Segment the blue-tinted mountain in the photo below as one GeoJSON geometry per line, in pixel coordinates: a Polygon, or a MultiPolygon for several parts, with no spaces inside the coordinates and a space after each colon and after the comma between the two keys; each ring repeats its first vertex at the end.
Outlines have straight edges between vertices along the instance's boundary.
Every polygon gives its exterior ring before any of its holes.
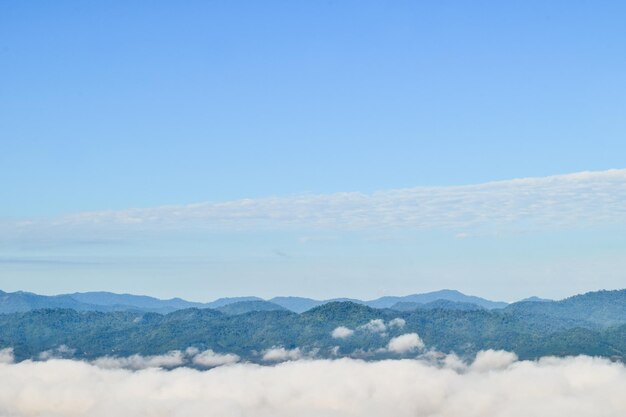
{"type": "Polygon", "coordinates": [[[214,309],[225,306],[229,304],[246,301],[264,301],[263,299],[258,297],[252,296],[243,296],[241,297],[232,297],[220,298],[214,301],[204,304],[204,308],[212,308],[214,309]]]}
{"type": "MultiPolygon", "coordinates": [[[[444,308],[462,309],[464,305],[468,309],[474,308],[469,305],[488,309],[505,308],[508,304],[504,302],[493,301],[478,297],[466,295],[458,291],[452,290],[441,290],[441,291],[403,296],[387,296],[372,300],[367,301],[351,298],[337,298],[325,300],[317,300],[308,298],[294,297],[276,297],[270,300],[270,301],[280,305],[292,311],[300,313],[317,306],[332,302],[350,302],[358,304],[364,304],[376,308],[391,308],[399,303],[412,303],[422,305],[434,303],[431,308],[444,308]],[[461,304],[450,304],[445,302],[456,303],[461,304]]],[[[406,308],[410,308],[407,304],[406,308]]]]}
{"type": "Polygon", "coordinates": [[[458,302],[446,300],[435,300],[424,304],[412,302],[399,302],[391,306],[390,309],[400,311],[413,311],[419,309],[430,310],[434,309],[453,310],[463,311],[484,310],[485,308],[473,303],[458,302]]]}
{"type": "Polygon", "coordinates": [[[18,291],[19,292],[8,293],[4,292],[0,293],[0,313],[7,313],[22,312],[44,308],[64,308],[73,309],[78,311],[93,310],[97,307],[84,303],[80,302],[67,295],[47,296],[38,295],[33,293],[18,291]]]}
{"type": "Polygon", "coordinates": [[[84,293],[78,293],[68,294],[68,296],[79,302],[93,306],[105,306],[112,307],[116,310],[130,310],[135,309],[154,312],[167,313],[181,309],[194,308],[205,308],[208,306],[204,303],[190,302],[179,298],[175,298],[164,300],[153,297],[141,295],[123,294],[119,294],[108,292],[86,292],[84,293]]]}
{"type": "Polygon", "coordinates": [[[260,300],[252,300],[248,301],[240,301],[224,305],[221,307],[216,308],[216,310],[228,315],[235,315],[258,311],[286,311],[287,309],[277,304],[268,301],[260,300]]]}
{"type": "Polygon", "coordinates": [[[405,296],[387,296],[366,302],[367,305],[377,308],[389,308],[399,302],[410,302],[424,304],[439,300],[445,300],[449,301],[474,304],[487,309],[505,308],[508,304],[504,302],[494,301],[489,300],[479,297],[466,295],[458,291],[445,289],[438,291],[420,294],[416,294],[405,296]]]}
{"type": "Polygon", "coordinates": [[[626,322],[626,290],[618,290],[614,291],[598,291],[570,297],[560,301],[535,302],[527,301],[514,303],[503,309],[506,313],[525,318],[529,322],[543,323],[548,318],[553,321],[579,323],[581,327],[600,328],[605,328],[626,322]]]}
{"type": "Polygon", "coordinates": [[[538,296],[532,296],[527,298],[526,298],[519,301],[520,302],[548,302],[555,301],[555,300],[537,297],[538,296]]]}
{"type": "Polygon", "coordinates": [[[193,308],[219,308],[235,303],[247,301],[265,301],[258,297],[243,297],[221,298],[209,303],[190,302],[179,298],[163,299],[142,295],[122,294],[107,292],[90,292],[66,294],[51,296],[40,295],[21,291],[10,293],[0,291],[0,313],[24,312],[39,309],[47,309],[65,308],[80,311],[99,311],[103,312],[118,311],[138,311],[165,314],[178,310],[193,308]]]}
{"type": "MultiPolygon", "coordinates": [[[[235,303],[247,301],[266,301],[256,296],[221,298],[208,303],[192,302],[178,298],[162,299],[143,295],[119,294],[108,292],[90,292],[66,294],[54,296],[47,296],[23,292],[8,293],[0,292],[0,313],[7,313],[33,310],[43,308],[68,308],[80,311],[131,311],[136,310],[166,314],[180,309],[195,308],[210,308],[217,309],[235,303]]],[[[318,300],[301,297],[274,297],[269,302],[295,312],[300,313],[321,305],[332,302],[352,302],[358,304],[364,304],[377,308],[388,308],[399,302],[410,302],[424,304],[439,300],[475,304],[485,308],[499,308],[505,306],[505,304],[465,295],[457,291],[444,290],[436,292],[398,297],[383,297],[375,300],[367,301],[350,298],[337,298],[325,300],[318,300]]]]}
{"type": "Polygon", "coordinates": [[[310,309],[318,306],[324,303],[324,301],[316,300],[310,298],[298,297],[274,297],[268,301],[281,306],[289,310],[297,313],[301,313],[310,309]]]}

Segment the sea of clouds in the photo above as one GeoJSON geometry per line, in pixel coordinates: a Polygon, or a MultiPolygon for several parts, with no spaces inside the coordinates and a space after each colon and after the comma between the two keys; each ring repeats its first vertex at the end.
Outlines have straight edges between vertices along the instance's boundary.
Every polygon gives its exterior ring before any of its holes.
{"type": "Polygon", "coordinates": [[[181,416],[318,417],[322,416],[469,417],[584,417],[620,417],[626,414],[626,366],[605,359],[586,357],[546,358],[536,361],[518,361],[514,354],[502,351],[482,351],[469,365],[455,356],[436,353],[422,355],[417,359],[388,360],[369,362],[353,359],[320,360],[312,359],[290,360],[270,366],[231,362],[205,371],[183,367],[167,370],[157,367],[135,370],[119,367],[66,359],[14,362],[11,349],[0,350],[0,415],[9,417],[56,416],[70,417],[77,416],[103,417],[118,416],[152,417],[181,416]]]}

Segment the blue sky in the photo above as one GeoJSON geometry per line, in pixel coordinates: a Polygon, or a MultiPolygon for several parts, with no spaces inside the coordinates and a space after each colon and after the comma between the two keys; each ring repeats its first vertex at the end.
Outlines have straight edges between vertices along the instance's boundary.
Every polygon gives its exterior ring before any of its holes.
{"type": "MultiPolygon", "coordinates": [[[[337,192],[376,193],[431,185],[444,194],[448,205],[434,205],[440,212],[458,216],[459,208],[446,187],[502,180],[624,168],[626,120],[626,64],[623,2],[554,1],[550,2],[331,2],[110,2],[102,3],[4,1],[0,7],[0,218],[0,288],[45,292],[102,289],[202,299],[235,294],[337,296],[373,296],[450,287],[507,300],[532,294],[558,297],[589,289],[622,286],[626,243],[622,237],[624,196],[621,173],[592,179],[571,192],[587,196],[582,203],[565,196],[558,207],[570,221],[560,226],[546,203],[553,188],[533,193],[544,209],[523,216],[534,204],[513,198],[518,215],[509,223],[485,201],[507,206],[499,190],[477,204],[485,209],[483,222],[452,226],[428,215],[432,224],[410,222],[375,228],[381,206],[364,202],[368,221],[353,228],[340,227],[355,203],[333,202],[337,192]],[[310,195],[324,196],[318,219],[296,222],[285,217],[245,226],[204,215],[201,226],[180,223],[174,212],[160,213],[159,221],[138,229],[108,220],[94,230],[82,223],[68,227],[60,220],[77,213],[112,210],[127,219],[127,209],[251,200],[254,209],[272,218],[263,202],[266,198],[293,199],[310,195]],[[592,200],[603,198],[597,187],[614,197],[599,220],[592,200]],[[25,231],[16,225],[34,221],[38,228],[25,231]],[[338,203],[340,214],[327,208],[338,203]]],[[[412,196],[406,211],[423,215],[424,196],[412,196]]],[[[527,192],[508,184],[509,196],[527,192]]],[[[281,201],[280,210],[295,210],[291,202],[281,201]]]]}

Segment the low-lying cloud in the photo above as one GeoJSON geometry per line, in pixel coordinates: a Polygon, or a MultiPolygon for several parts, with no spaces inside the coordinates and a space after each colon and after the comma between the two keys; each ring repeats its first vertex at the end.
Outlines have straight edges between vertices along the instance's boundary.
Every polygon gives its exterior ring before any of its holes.
{"type": "Polygon", "coordinates": [[[5,349],[0,349],[0,363],[3,364],[9,364],[14,362],[14,353],[12,348],[3,348],[5,349]]]}
{"type": "Polygon", "coordinates": [[[210,349],[203,352],[197,354],[193,357],[192,361],[196,366],[211,367],[221,366],[223,365],[235,363],[240,361],[240,357],[238,355],[230,353],[224,354],[217,353],[210,349]]]}
{"type": "Polygon", "coordinates": [[[290,349],[286,349],[283,347],[275,347],[265,351],[262,358],[264,361],[271,362],[275,362],[290,361],[301,359],[303,356],[303,351],[299,348],[290,349]]]}
{"type": "Polygon", "coordinates": [[[122,369],[105,369],[85,362],[57,359],[41,362],[26,361],[15,364],[0,364],[0,415],[15,417],[47,416],[52,417],[108,417],[116,415],[140,417],[195,416],[304,417],[385,416],[406,417],[522,417],[531,416],[554,417],[621,417],[626,415],[626,368],[621,364],[591,357],[545,358],[538,361],[516,361],[514,356],[505,352],[486,351],[480,354],[474,364],[459,366],[458,358],[453,358],[454,366],[446,365],[447,358],[414,360],[389,360],[370,362],[351,359],[293,361],[271,366],[236,364],[203,371],[186,368],[171,370],[149,369],[137,371],[122,369]]]}
{"type": "Polygon", "coordinates": [[[93,361],[93,364],[99,367],[107,369],[113,369],[122,368],[136,370],[150,368],[173,368],[185,364],[185,354],[180,351],[172,351],[164,355],[144,356],[136,354],[126,357],[105,357],[99,358],[93,361]]]}
{"type": "Polygon", "coordinates": [[[384,335],[387,330],[387,326],[382,319],[372,319],[367,323],[358,327],[359,330],[384,335]]]}
{"type": "Polygon", "coordinates": [[[406,324],[406,322],[404,319],[400,318],[394,318],[388,322],[388,326],[391,328],[395,328],[399,329],[403,328],[406,324]]]}
{"type": "Polygon", "coordinates": [[[515,353],[504,351],[497,351],[490,350],[478,352],[475,359],[471,365],[471,370],[474,371],[481,372],[500,369],[505,369],[513,363],[517,361],[518,357],[515,353]]]}
{"type": "Polygon", "coordinates": [[[390,340],[386,349],[390,352],[401,354],[412,352],[425,347],[425,345],[421,338],[415,333],[408,333],[395,337],[390,340]]]}
{"type": "Polygon", "coordinates": [[[344,326],[338,326],[331,332],[331,336],[336,339],[345,339],[353,335],[355,331],[351,329],[344,326]]]}
{"type": "MultiPolygon", "coordinates": [[[[151,355],[147,356],[136,354],[125,357],[120,357],[106,356],[93,360],[92,364],[105,369],[122,369],[139,370],[151,368],[164,368],[169,369],[189,365],[193,365],[198,367],[209,368],[235,363],[240,361],[240,356],[230,353],[218,353],[210,349],[203,351],[191,346],[184,351],[174,350],[162,355],[151,355]]],[[[50,359],[56,357],[42,357],[40,354],[39,358],[43,360],[50,359]]]]}
{"type": "Polygon", "coordinates": [[[71,348],[66,345],[61,345],[56,348],[44,351],[38,354],[38,359],[41,360],[57,359],[66,358],[72,358],[76,350],[71,348]]]}

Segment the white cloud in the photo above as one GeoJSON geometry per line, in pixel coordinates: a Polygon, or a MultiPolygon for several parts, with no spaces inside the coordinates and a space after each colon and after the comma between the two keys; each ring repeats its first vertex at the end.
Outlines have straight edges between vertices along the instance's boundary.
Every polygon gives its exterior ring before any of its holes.
{"type": "MultiPolygon", "coordinates": [[[[108,356],[104,356],[96,359],[90,362],[94,365],[104,369],[120,369],[139,370],[153,368],[159,368],[170,369],[191,364],[202,367],[215,367],[235,363],[241,361],[238,355],[230,353],[217,353],[210,349],[201,352],[200,350],[194,347],[189,347],[184,351],[174,350],[162,355],[150,355],[146,356],[138,354],[134,354],[126,357],[108,356]]],[[[42,361],[64,358],[71,358],[76,351],[62,344],[59,348],[42,352],[38,355],[38,359],[42,361]]],[[[7,350],[7,354],[12,354],[12,350],[7,350]]],[[[1,360],[3,351],[0,351],[0,362],[1,360]]]]}
{"type": "Polygon", "coordinates": [[[3,348],[5,349],[0,349],[0,363],[3,364],[8,364],[13,363],[15,359],[14,356],[13,348],[3,348]]]}
{"type": "Polygon", "coordinates": [[[454,370],[458,372],[463,371],[467,369],[467,366],[456,354],[453,353],[445,355],[443,360],[443,364],[445,368],[454,370]]]}
{"type": "Polygon", "coordinates": [[[79,417],[102,417],[130,415],[137,417],[157,417],[174,416],[197,417],[211,415],[226,417],[236,416],[263,417],[319,416],[340,417],[349,416],[374,417],[391,415],[397,417],[511,417],[532,416],[555,417],[621,417],[626,415],[626,368],[621,364],[598,358],[582,357],[514,362],[503,368],[495,362],[491,372],[477,371],[472,366],[461,372],[416,360],[390,360],[375,362],[348,359],[332,360],[293,361],[271,366],[240,364],[203,371],[181,368],[171,371],[155,369],[136,371],[103,369],[84,362],[65,360],[42,362],[27,361],[16,364],[0,364],[0,414],[15,417],[50,416],[79,417]]]}
{"type": "Polygon", "coordinates": [[[382,319],[371,319],[367,324],[360,326],[359,327],[360,330],[367,331],[367,332],[383,334],[387,331],[387,327],[382,319]]]}
{"type": "Polygon", "coordinates": [[[229,353],[227,354],[221,354],[217,353],[210,349],[203,352],[197,354],[193,357],[192,362],[196,365],[207,367],[214,367],[229,364],[235,363],[240,361],[240,357],[237,355],[229,353]]]}
{"type": "Polygon", "coordinates": [[[69,347],[63,344],[56,348],[44,351],[38,354],[38,360],[46,360],[58,358],[71,358],[75,354],[76,350],[69,347]]]}
{"type": "Polygon", "coordinates": [[[406,323],[406,322],[404,319],[400,318],[394,318],[388,322],[388,326],[391,328],[395,328],[400,329],[404,327],[406,323]]]}
{"type": "Polygon", "coordinates": [[[424,344],[420,337],[415,333],[407,333],[391,339],[389,342],[387,347],[388,351],[401,354],[415,351],[415,350],[424,348],[424,344]]]}
{"type": "Polygon", "coordinates": [[[93,361],[93,364],[101,368],[110,369],[119,369],[121,368],[135,370],[151,368],[172,368],[184,365],[186,361],[185,355],[182,351],[175,350],[163,355],[144,356],[136,354],[126,357],[102,357],[93,361]]]}
{"type": "Polygon", "coordinates": [[[516,362],[519,359],[515,353],[499,350],[492,350],[488,350],[479,352],[471,366],[471,370],[480,372],[498,369],[504,369],[516,362]]]}
{"type": "Polygon", "coordinates": [[[349,337],[353,335],[354,331],[353,330],[343,326],[339,326],[333,330],[331,334],[333,338],[340,339],[344,339],[349,337]]]}
{"type": "Polygon", "coordinates": [[[265,351],[262,357],[264,361],[272,362],[291,361],[297,360],[302,358],[303,354],[300,348],[296,348],[288,350],[283,347],[275,347],[265,351]]]}
{"type": "Polygon", "coordinates": [[[186,349],[185,350],[185,354],[188,356],[192,357],[200,353],[200,350],[196,347],[191,346],[186,349]]]}
{"type": "Polygon", "coordinates": [[[451,229],[460,238],[470,236],[468,228],[484,225],[502,225],[520,222],[526,227],[593,224],[626,222],[626,169],[597,172],[585,172],[556,176],[507,180],[474,185],[435,187],[421,187],[383,191],[370,194],[351,192],[320,195],[307,195],[250,199],[223,202],[96,212],[84,212],[65,216],[45,222],[23,219],[11,224],[15,233],[37,232],[42,226],[63,228],[88,227],[90,231],[102,227],[122,226],[127,230],[138,228],[179,229],[183,227],[236,230],[248,229],[305,228],[332,230],[359,230],[373,228],[451,229]]]}

